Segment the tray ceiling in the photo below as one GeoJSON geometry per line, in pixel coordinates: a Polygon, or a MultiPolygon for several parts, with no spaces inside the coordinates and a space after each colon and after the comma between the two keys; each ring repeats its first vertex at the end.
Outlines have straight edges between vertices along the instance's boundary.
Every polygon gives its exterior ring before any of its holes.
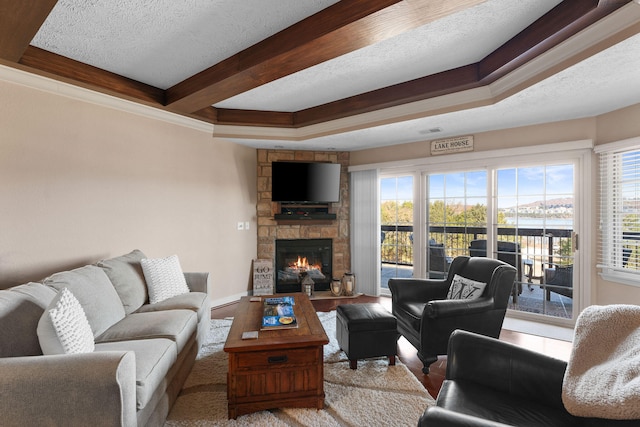
{"type": "Polygon", "coordinates": [[[0,62],[4,64],[213,124],[213,134],[253,147],[354,150],[597,115],[640,102],[640,5],[638,1],[538,0],[371,0],[347,1],[321,0],[170,0],[118,1],[52,0],[41,2],[0,0],[0,62]]]}

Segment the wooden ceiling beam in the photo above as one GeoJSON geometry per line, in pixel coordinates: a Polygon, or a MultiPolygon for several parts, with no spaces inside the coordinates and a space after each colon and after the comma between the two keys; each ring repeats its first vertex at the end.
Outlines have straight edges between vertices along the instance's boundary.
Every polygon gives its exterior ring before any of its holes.
{"type": "Polygon", "coordinates": [[[0,58],[12,62],[17,62],[21,57],[57,2],[57,0],[0,0],[0,58]]]}
{"type": "Polygon", "coordinates": [[[478,63],[428,76],[295,112],[261,111],[215,108],[210,105],[274,80],[387,38],[484,1],[480,0],[433,1],[425,0],[344,0],[296,24],[165,91],[71,59],[28,45],[55,4],[55,0],[25,1],[0,0],[0,63],[19,62],[22,69],[73,84],[161,108],[211,123],[245,126],[301,127],[431,98],[489,84],[514,70],[633,0],[580,0],[564,1],[540,19],[478,63]]]}
{"type": "MultiPolygon", "coordinates": [[[[293,113],[294,120],[292,124],[284,127],[301,127],[436,97],[486,85],[499,79],[633,0],[573,0],[569,2],[563,2],[478,63],[428,76],[299,111],[293,113]]],[[[266,112],[261,116],[262,121],[254,120],[258,117],[253,111],[233,110],[233,114],[226,112],[227,120],[216,122],[221,124],[234,125],[274,126],[277,121],[266,112]]]]}
{"type": "Polygon", "coordinates": [[[520,67],[531,60],[561,43],[621,7],[634,0],[573,0],[569,1],[563,1],[541,18],[479,62],[480,77],[485,83],[490,83],[520,67]]]}
{"type": "Polygon", "coordinates": [[[162,107],[164,103],[164,91],[160,89],[139,82],[68,58],[33,46],[29,46],[20,60],[20,64],[29,68],[31,72],[84,87],[157,107],[162,107]]]}
{"type": "Polygon", "coordinates": [[[295,123],[296,127],[306,126],[359,114],[365,113],[449,94],[479,87],[478,72],[477,64],[465,66],[372,91],[315,107],[295,112],[295,123]]]}
{"type": "Polygon", "coordinates": [[[168,89],[167,94],[167,107],[174,111],[193,112],[270,82],[345,54],[381,41],[479,3],[485,0],[403,0],[343,0],[317,13],[168,89]]]}

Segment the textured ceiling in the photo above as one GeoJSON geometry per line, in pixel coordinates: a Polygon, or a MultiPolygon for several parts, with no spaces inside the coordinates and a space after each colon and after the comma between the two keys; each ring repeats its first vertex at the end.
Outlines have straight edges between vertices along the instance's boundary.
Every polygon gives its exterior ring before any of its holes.
{"type": "Polygon", "coordinates": [[[262,148],[277,148],[309,149],[306,147],[322,147],[350,151],[471,134],[481,132],[595,116],[635,104],[640,103],[640,35],[636,35],[601,53],[544,80],[495,104],[391,124],[296,142],[255,139],[237,139],[237,143],[262,148]],[[430,134],[429,129],[440,129],[437,133],[430,134]]]}
{"type": "Polygon", "coordinates": [[[335,59],[310,68],[216,104],[220,107],[264,110],[295,111],[365,92],[477,62],[510,39],[556,5],[561,0],[537,0],[499,1],[493,0],[479,5],[335,59]]]}
{"type": "MultiPolygon", "coordinates": [[[[157,88],[165,90],[337,2],[324,0],[116,0],[105,2],[94,0],[59,0],[32,40],[31,45],[157,88]]],[[[472,106],[448,99],[467,96],[465,92],[434,100],[450,107],[447,112],[419,103],[394,119],[384,120],[386,110],[377,113],[376,119],[365,118],[366,114],[341,120],[339,125],[328,124],[329,131],[308,132],[308,137],[287,137],[275,130],[254,136],[251,129],[245,133],[214,125],[224,137],[253,147],[280,148],[355,150],[597,115],[640,102],[640,35],[617,39],[608,49],[600,49],[548,74],[542,65],[536,65],[542,77],[509,93],[495,95],[493,87],[484,90],[485,97],[472,106]],[[428,133],[433,128],[442,129],[437,133],[428,133]]],[[[278,79],[213,104],[216,108],[294,112],[377,89],[470,64],[477,63],[557,5],[561,0],[487,0],[478,4],[379,42],[278,79]]],[[[628,15],[632,25],[640,21],[640,0],[635,0],[618,13],[618,22],[628,15]]],[[[588,36],[594,38],[616,30],[603,25],[588,36]]],[[[572,48],[568,47],[559,53],[567,57],[572,48]]]]}
{"type": "Polygon", "coordinates": [[[31,44],[35,46],[162,89],[166,89],[212,65],[313,14],[338,1],[334,0],[114,0],[107,1],[87,0],[59,0],[31,44]]]}

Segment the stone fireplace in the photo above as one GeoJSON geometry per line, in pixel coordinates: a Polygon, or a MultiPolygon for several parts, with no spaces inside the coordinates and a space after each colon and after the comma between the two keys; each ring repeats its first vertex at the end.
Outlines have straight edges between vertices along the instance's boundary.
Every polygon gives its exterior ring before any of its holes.
{"type": "MultiPolygon", "coordinates": [[[[330,252],[322,250],[324,275],[327,281],[324,289],[328,289],[332,277],[340,278],[347,271],[351,269],[350,261],[349,186],[348,176],[349,152],[335,152],[280,150],[258,149],[257,177],[258,181],[257,222],[258,243],[257,254],[258,258],[272,260],[277,273],[280,268],[280,260],[276,260],[276,245],[278,240],[288,241],[325,239],[330,241],[330,252]],[[281,204],[271,201],[271,165],[272,161],[314,161],[340,163],[342,167],[340,181],[340,203],[329,203],[329,211],[336,214],[336,219],[314,221],[285,221],[277,220],[274,215],[281,212],[281,204]],[[331,262],[325,261],[328,255],[331,262]]],[[[301,288],[296,284],[286,282],[283,292],[297,292],[301,288]]],[[[320,287],[324,287],[326,283],[321,280],[320,287]]]]}
{"type": "Polygon", "coordinates": [[[275,262],[276,280],[275,289],[276,293],[300,292],[302,279],[307,275],[313,280],[315,291],[329,290],[332,277],[332,264],[333,260],[332,251],[333,244],[332,239],[277,239],[275,243],[275,262]]]}

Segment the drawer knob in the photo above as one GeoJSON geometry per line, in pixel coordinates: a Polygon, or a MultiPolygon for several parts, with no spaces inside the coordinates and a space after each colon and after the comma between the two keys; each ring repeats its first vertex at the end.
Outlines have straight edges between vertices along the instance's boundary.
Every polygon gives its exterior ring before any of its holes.
{"type": "Polygon", "coordinates": [[[281,363],[286,363],[288,359],[287,356],[288,355],[282,355],[280,356],[276,356],[268,357],[268,363],[272,364],[281,363]]]}

